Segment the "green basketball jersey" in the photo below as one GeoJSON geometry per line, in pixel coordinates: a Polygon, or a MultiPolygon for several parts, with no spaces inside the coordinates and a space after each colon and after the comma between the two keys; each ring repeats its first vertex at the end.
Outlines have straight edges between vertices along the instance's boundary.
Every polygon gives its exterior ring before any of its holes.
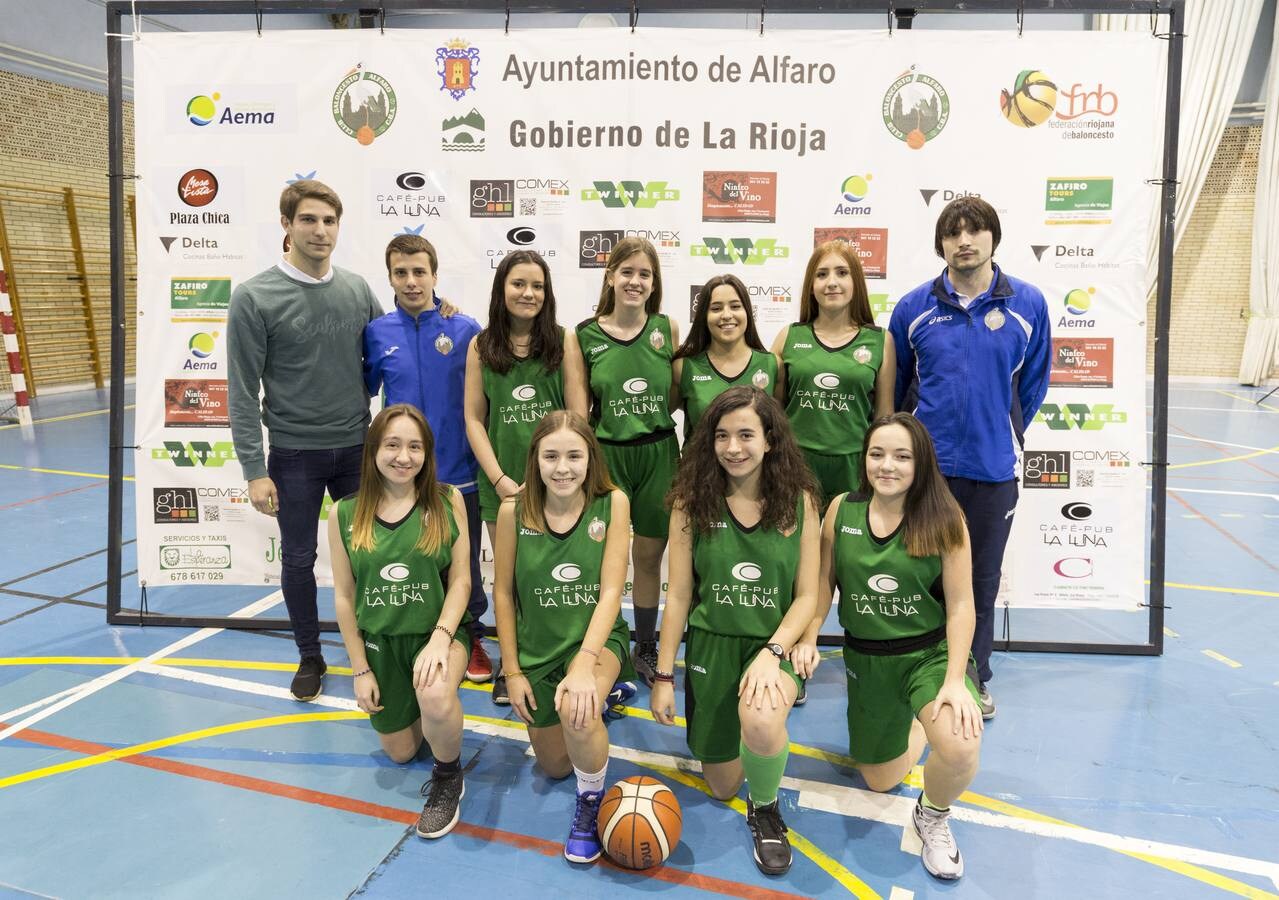
{"type": "Polygon", "coordinates": [[[790,325],[782,356],[786,377],[787,400],[786,411],[798,443],[802,448],[824,454],[860,453],[866,431],[873,416],[875,380],[883,360],[884,331],[876,326],[863,325],[851,341],[838,348],[825,347],[815,335],[812,323],[790,325]]]}
{"type": "Polygon", "coordinates": [[[606,494],[586,504],[581,516],[570,532],[562,535],[529,529],[520,522],[522,504],[518,500],[515,509],[516,528],[515,589],[518,653],[520,669],[528,672],[558,659],[580,645],[588,629],[598,603],[605,542],[611,517],[612,495],[606,494]]]}
{"type": "Polygon", "coordinates": [[[670,406],[673,352],[670,321],[664,314],[651,315],[636,337],[628,341],[621,341],[609,335],[594,318],[577,325],[578,339],[585,362],[592,399],[591,419],[599,439],[617,443],[633,441],[655,433],[674,429],[670,406]]]}
{"type": "Polygon", "coordinates": [[[797,528],[788,536],[775,529],[766,531],[758,524],[748,529],[738,524],[725,503],[721,520],[714,522],[708,534],[693,532],[694,603],[688,626],[716,634],[765,640],[773,635],[792,603],[795,578],[799,562],[804,512],[802,497],[799,502],[797,528]]]}
{"type": "Polygon", "coordinates": [[[738,386],[753,386],[771,394],[776,380],[776,358],[767,351],[752,350],[750,358],[745,368],[734,378],[729,378],[719,372],[711,362],[707,352],[683,359],[680,386],[680,394],[685,404],[685,426],[684,435],[687,440],[696,424],[716,397],[730,388],[738,386]]]}
{"type": "MultiPolygon", "coordinates": [[[[529,358],[517,361],[505,375],[481,365],[481,374],[484,392],[488,403],[488,419],[487,434],[502,471],[517,483],[523,482],[529,447],[533,431],[546,413],[565,408],[562,368],[548,373],[541,360],[529,358]]],[[[488,478],[481,467],[478,478],[492,488],[488,478]]]]}
{"type": "Polygon", "coordinates": [[[356,498],[352,495],[336,503],[340,532],[355,581],[355,609],[357,623],[364,632],[376,634],[427,634],[436,626],[443,606],[447,586],[446,575],[451,559],[451,547],[459,532],[448,494],[444,498],[444,507],[448,520],[448,541],[429,557],[415,547],[423,529],[420,509],[416,506],[406,519],[391,529],[375,519],[373,526],[374,547],[372,551],[351,549],[351,534],[356,498]]]}
{"type": "Polygon", "coordinates": [[[855,638],[878,641],[917,637],[944,627],[946,620],[941,576],[942,566],[940,556],[912,557],[907,553],[901,527],[884,539],[872,536],[868,520],[869,500],[851,493],[839,507],[835,524],[833,562],[839,593],[839,620],[844,629],[855,638]]]}

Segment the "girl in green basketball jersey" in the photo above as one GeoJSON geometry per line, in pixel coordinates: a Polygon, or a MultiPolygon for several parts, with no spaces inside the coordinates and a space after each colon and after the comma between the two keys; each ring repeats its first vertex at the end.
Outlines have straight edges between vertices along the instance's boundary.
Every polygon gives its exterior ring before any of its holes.
{"type": "Polygon", "coordinates": [[[629,503],[626,495],[611,484],[596,438],[584,418],[572,412],[554,411],[545,415],[533,434],[521,494],[502,502],[497,521],[495,608],[498,633],[512,707],[526,724],[537,761],[552,779],[576,773],[578,800],[563,854],[572,862],[592,863],[602,851],[595,824],[605,785],[609,740],[602,716],[609,694],[619,677],[634,677],[628,658],[629,631],[620,613],[630,535],[629,503]]]}
{"type": "MultiPolygon", "coordinates": [[[[549,268],[543,258],[534,251],[517,251],[504,256],[493,277],[487,328],[473,338],[467,357],[464,407],[467,438],[479,465],[478,485],[480,514],[488,532],[490,546],[495,546],[495,524],[500,501],[520,491],[532,431],[546,412],[567,407],[586,415],[586,388],[580,353],[564,353],[565,345],[576,347],[576,335],[557,325],[555,300],[549,268]]],[[[499,675],[494,685],[494,703],[505,704],[507,694],[504,679],[499,675]]]]}
{"type": "Polygon", "coordinates": [[[686,623],[685,706],[688,748],[703,765],[703,775],[713,796],[724,801],[734,796],[745,779],[748,784],[748,819],[757,867],[767,874],[783,874],[791,865],[791,850],[776,798],[788,755],[787,717],[798,693],[798,680],[786,655],[813,618],[816,602],[820,520],[815,500],[817,488],[777,401],[755,387],[733,387],[713,400],[688,442],[670,498],[672,506],[669,586],[662,626],[658,669],[650,703],[657,722],[668,725],[674,722],[674,664],[686,623]]]}
{"type": "Polygon", "coordinates": [[[910,414],[898,413],[875,421],[865,438],[865,464],[859,492],[836,497],[823,523],[819,606],[802,644],[791,654],[797,670],[808,675],[817,667],[816,635],[837,589],[840,595],[839,618],[845,632],[844,664],[847,672],[849,751],[871,790],[888,791],[896,787],[920,759],[925,743],[932,747],[924,767],[924,787],[912,816],[921,840],[923,865],[935,877],[954,880],[963,874],[963,861],[948,824],[949,805],[969,786],[978,768],[983,725],[976,687],[966,676],[975,621],[969,541],[963,515],[938,469],[932,442],[924,426],[910,414]]]}
{"type": "Polygon", "coordinates": [[[797,440],[821,485],[824,502],[859,485],[860,454],[851,448],[859,448],[870,420],[893,411],[896,360],[891,335],[874,324],[863,269],[854,249],[844,242],[832,241],[818,246],[810,257],[804,277],[799,321],[780,332],[772,347],[780,368],[775,397],[784,404],[797,440]]]}
{"type": "Polygon", "coordinates": [[[416,826],[419,836],[438,839],[456,825],[464,789],[460,758],[463,717],[457,690],[471,652],[466,610],[470,592],[469,552],[464,505],[457,490],[436,480],[433,436],[422,414],[413,406],[398,403],[381,411],[371,424],[364,444],[360,491],[338,501],[328,521],[337,619],[354,674],[354,693],[358,707],[369,715],[386,754],[398,764],[413,760],[425,736],[436,759],[431,780],[423,787],[428,799],[416,826]]]}
{"type": "Polygon", "coordinates": [[[766,391],[772,390],[776,380],[777,367],[775,357],[764,348],[756,330],[753,310],[745,285],[734,275],[721,275],[710,278],[698,292],[696,309],[688,337],[676,352],[673,364],[674,378],[684,405],[684,436],[687,441],[705,410],[720,393],[736,385],[751,385],[766,391]]]}
{"type": "Polygon", "coordinates": [[[671,360],[679,340],[677,324],[661,313],[662,288],[660,266],[655,248],[648,240],[626,237],[615,245],[608,260],[595,317],[577,325],[578,348],[586,371],[592,405],[591,419],[612,479],[630,499],[634,538],[632,546],[636,643],[632,658],[639,675],[651,686],[656,662],[656,629],[661,563],[666,544],[669,520],[663,502],[678,463],[679,449],[671,412],[679,406],[678,386],[672,380],[671,360]]]}

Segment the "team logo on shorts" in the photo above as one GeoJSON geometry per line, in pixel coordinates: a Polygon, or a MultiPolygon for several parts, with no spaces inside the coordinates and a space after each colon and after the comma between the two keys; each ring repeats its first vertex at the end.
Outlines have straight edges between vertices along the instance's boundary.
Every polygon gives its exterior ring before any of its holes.
{"type": "Polygon", "coordinates": [[[665,340],[663,335],[659,329],[655,328],[649,335],[649,344],[656,350],[661,350],[665,343],[665,340]]]}
{"type": "Polygon", "coordinates": [[[869,363],[873,354],[870,349],[863,346],[864,347],[859,347],[854,350],[853,357],[857,362],[864,365],[869,363]]]}
{"type": "Polygon", "coordinates": [[[588,536],[593,540],[597,542],[603,541],[606,535],[607,527],[605,523],[597,517],[594,517],[588,525],[588,536]]]}
{"type": "Polygon", "coordinates": [[[563,563],[554,567],[551,573],[553,578],[561,582],[569,582],[574,581],[581,577],[582,571],[578,565],[571,563],[563,563]]]}
{"type": "Polygon", "coordinates": [[[440,354],[445,355],[449,354],[454,347],[454,343],[448,335],[441,333],[435,340],[434,344],[435,348],[440,354]]]}
{"type": "Polygon", "coordinates": [[[405,580],[409,577],[410,571],[408,566],[402,563],[397,562],[386,565],[379,572],[380,577],[387,581],[400,582],[405,580]]]}
{"type": "Polygon", "coordinates": [[[733,578],[739,581],[750,582],[758,581],[762,575],[762,569],[758,564],[747,561],[736,564],[731,570],[733,578]]]}
{"type": "Polygon", "coordinates": [[[644,393],[648,388],[648,382],[642,378],[632,378],[623,383],[623,387],[626,392],[632,395],[638,395],[644,393]]]}
{"type": "Polygon", "coordinates": [[[536,390],[534,386],[530,384],[522,384],[512,390],[512,396],[517,400],[526,402],[533,400],[536,396],[536,390]]]}
{"type": "Polygon", "coordinates": [[[992,309],[984,316],[984,322],[991,331],[999,330],[1005,323],[1006,319],[1003,313],[998,309],[992,309]]]}
{"type": "Polygon", "coordinates": [[[815,376],[813,380],[815,385],[820,388],[828,390],[832,390],[837,389],[840,385],[840,380],[838,376],[832,373],[824,372],[815,376]]]}
{"type": "Polygon", "coordinates": [[[869,578],[867,583],[870,589],[875,592],[881,594],[890,594],[896,591],[899,586],[898,580],[889,574],[881,573],[873,575],[869,578]]]}
{"type": "Polygon", "coordinates": [[[762,370],[757,370],[752,376],[752,384],[757,388],[762,390],[767,389],[770,380],[768,374],[762,370]]]}

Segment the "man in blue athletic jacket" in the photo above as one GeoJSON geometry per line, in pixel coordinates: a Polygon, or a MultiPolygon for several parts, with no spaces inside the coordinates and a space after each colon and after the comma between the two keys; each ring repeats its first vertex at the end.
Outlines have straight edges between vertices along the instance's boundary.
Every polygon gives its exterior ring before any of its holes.
{"type": "Polygon", "coordinates": [[[477,464],[465,432],[463,409],[466,357],[471,340],[482,328],[474,318],[460,314],[443,317],[434,289],[438,272],[438,256],[431,242],[417,235],[397,235],[386,247],[386,262],[389,279],[395,293],[395,310],[369,323],[364,333],[364,380],[371,396],[384,389],[385,404],[406,403],[417,407],[425,415],[434,437],[438,479],[459,489],[466,507],[471,553],[472,594],[467,608],[472,617],[473,641],[467,676],[471,681],[487,681],[492,675],[492,663],[482,645],[483,627],[479,620],[488,607],[479,569],[480,517],[477,482],[477,464]]]}
{"type": "Polygon", "coordinates": [[[947,264],[941,275],[906,294],[894,308],[889,326],[897,352],[896,408],[913,412],[927,427],[936,445],[938,463],[967,519],[972,549],[976,629],[971,647],[978,671],[969,674],[979,683],[983,718],[993,718],[996,707],[986,685],[992,676],[989,661],[993,642],[994,608],[1004,550],[1009,536],[1018,495],[1016,478],[1017,456],[1024,434],[1048,391],[1051,356],[1050,318],[1042,291],[1005,273],[991,260],[1002,236],[996,209],[979,197],[960,197],[942,209],[935,230],[935,251],[947,264]]]}

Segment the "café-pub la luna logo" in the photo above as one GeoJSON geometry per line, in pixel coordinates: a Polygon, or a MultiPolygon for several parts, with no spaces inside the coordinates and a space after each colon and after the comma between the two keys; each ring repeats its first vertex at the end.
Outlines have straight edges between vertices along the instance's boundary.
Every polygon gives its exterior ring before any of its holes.
{"type": "Polygon", "coordinates": [[[396,95],[390,83],[377,73],[364,69],[362,63],[358,63],[342,79],[335,90],[332,101],[332,112],[335,122],[342,131],[364,146],[371,145],[376,138],[386,132],[394,122],[397,111],[396,95]]]}

